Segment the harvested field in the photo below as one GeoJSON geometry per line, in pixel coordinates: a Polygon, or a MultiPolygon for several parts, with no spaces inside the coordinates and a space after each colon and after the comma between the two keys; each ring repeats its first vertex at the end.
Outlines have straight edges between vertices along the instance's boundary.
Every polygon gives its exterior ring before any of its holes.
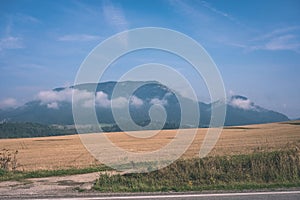
{"type": "MultiPolygon", "coordinates": [[[[89,153],[85,148],[78,135],[73,135],[69,136],[46,137],[38,138],[10,139],[0,139],[0,149],[18,150],[19,152],[17,157],[19,165],[18,169],[27,171],[43,169],[50,169],[81,168],[99,164],[89,153]]],[[[234,127],[228,127],[224,128],[218,142],[209,155],[225,155],[248,154],[255,152],[270,151],[294,148],[300,148],[300,120],[294,122],[274,123],[270,124],[254,125],[234,127]]],[[[128,151],[137,152],[153,151],[163,147],[175,138],[177,130],[163,130],[154,136],[146,139],[136,138],[132,137],[120,132],[112,133],[106,133],[109,139],[116,145],[128,151]]],[[[183,156],[185,158],[189,158],[198,156],[202,142],[207,130],[207,129],[197,129],[197,134],[192,144],[183,156]]],[[[193,129],[185,129],[182,134],[189,134],[193,129]]],[[[89,134],[92,138],[94,134],[89,134]]]]}

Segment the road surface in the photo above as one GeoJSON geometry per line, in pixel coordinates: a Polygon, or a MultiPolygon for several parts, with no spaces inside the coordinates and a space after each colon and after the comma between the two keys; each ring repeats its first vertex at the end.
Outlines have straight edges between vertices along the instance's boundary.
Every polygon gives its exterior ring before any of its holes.
{"type": "Polygon", "coordinates": [[[93,194],[88,194],[86,197],[81,195],[76,197],[59,196],[61,197],[31,196],[31,197],[26,195],[27,197],[22,196],[16,197],[8,197],[0,196],[0,198],[11,200],[30,199],[39,200],[37,199],[44,200],[53,200],[51,199],[60,200],[145,200],[167,200],[171,199],[180,200],[236,200],[300,200],[300,191],[272,191],[270,192],[256,192],[234,193],[218,193],[204,194],[198,193],[166,194],[153,194],[149,195],[145,194],[137,194],[129,195],[131,194],[119,195],[114,196],[113,194],[99,194],[99,196],[87,196],[93,194]]]}

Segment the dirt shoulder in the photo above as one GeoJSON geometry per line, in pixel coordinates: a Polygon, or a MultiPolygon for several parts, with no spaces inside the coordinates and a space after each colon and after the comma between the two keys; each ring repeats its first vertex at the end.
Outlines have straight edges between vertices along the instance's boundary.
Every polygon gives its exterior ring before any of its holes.
{"type": "Polygon", "coordinates": [[[47,195],[68,194],[77,193],[90,190],[93,185],[95,180],[99,177],[100,173],[95,171],[94,173],[82,174],[56,177],[36,178],[25,179],[20,181],[8,181],[0,182],[0,199],[10,196],[17,196],[19,197],[31,195],[47,195]]]}

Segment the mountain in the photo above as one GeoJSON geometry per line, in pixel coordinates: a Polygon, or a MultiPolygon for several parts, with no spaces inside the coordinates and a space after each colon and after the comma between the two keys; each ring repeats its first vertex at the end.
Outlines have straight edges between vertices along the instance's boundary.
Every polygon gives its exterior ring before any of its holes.
{"type": "Polygon", "coordinates": [[[15,122],[30,122],[44,124],[73,124],[72,107],[70,103],[68,102],[60,102],[60,106],[59,109],[54,109],[50,108],[45,104],[41,104],[40,100],[35,100],[27,103],[26,104],[15,109],[9,110],[5,112],[2,112],[0,117],[0,121],[15,122]]]}
{"type": "Polygon", "coordinates": [[[236,95],[237,96],[232,96],[230,100],[227,104],[227,112],[226,116],[225,125],[230,126],[238,125],[257,124],[274,122],[287,121],[289,120],[289,118],[283,114],[270,110],[268,110],[256,105],[247,98],[247,97],[236,95]]]}
{"type": "MultiPolygon", "coordinates": [[[[118,83],[111,81],[97,84],[93,83],[77,85],[69,87],[56,88],[50,91],[40,92],[37,99],[17,108],[8,110],[1,110],[0,115],[0,121],[17,122],[28,122],[46,124],[50,125],[54,124],[69,125],[74,124],[73,120],[71,99],[72,101],[72,91],[77,93],[78,103],[85,108],[89,109],[91,106],[95,106],[98,120],[106,130],[119,130],[112,113],[111,102],[115,103],[117,111],[121,111],[129,100],[129,108],[130,114],[134,122],[141,126],[146,126],[150,123],[149,109],[154,105],[159,105],[165,108],[166,116],[166,123],[163,128],[178,128],[181,118],[181,110],[177,96],[187,105],[192,104],[192,100],[181,96],[158,82],[152,81],[145,82],[131,81],[127,81],[118,83]],[[113,96],[113,92],[117,83],[120,89],[117,95],[113,96]],[[91,101],[91,95],[96,95],[95,99],[95,103],[91,101]],[[132,96],[127,95],[132,89],[134,92],[132,96]]],[[[262,108],[256,105],[246,97],[235,95],[226,103],[227,109],[225,124],[227,126],[266,123],[284,121],[289,121],[288,117],[280,113],[262,108]]],[[[196,102],[199,105],[201,118],[199,124],[200,128],[209,126],[212,105],[218,102],[208,104],[201,102],[196,102]]],[[[155,121],[150,129],[159,127],[161,125],[159,120],[155,121]]],[[[127,118],[124,117],[120,119],[126,122],[127,118]]],[[[190,124],[184,124],[185,127],[190,127],[190,124]]],[[[90,116],[86,116],[87,124],[90,116]]],[[[131,130],[132,126],[125,129],[131,130]]]]}

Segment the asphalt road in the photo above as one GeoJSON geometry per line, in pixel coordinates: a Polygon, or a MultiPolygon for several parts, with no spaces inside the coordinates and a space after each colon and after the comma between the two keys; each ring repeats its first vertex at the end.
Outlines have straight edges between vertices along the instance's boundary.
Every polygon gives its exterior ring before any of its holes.
{"type": "Polygon", "coordinates": [[[195,193],[191,194],[164,194],[142,195],[128,195],[110,196],[112,195],[106,196],[103,195],[99,196],[92,196],[86,197],[82,196],[74,197],[39,197],[35,196],[29,197],[31,196],[23,197],[8,197],[9,200],[31,199],[38,200],[36,199],[45,200],[53,200],[51,199],[60,200],[145,200],[143,199],[150,200],[164,200],[168,199],[183,200],[194,200],[198,199],[203,200],[300,200],[300,191],[275,191],[273,192],[258,192],[236,193],[228,193],[206,194],[199,194],[195,193]]]}

